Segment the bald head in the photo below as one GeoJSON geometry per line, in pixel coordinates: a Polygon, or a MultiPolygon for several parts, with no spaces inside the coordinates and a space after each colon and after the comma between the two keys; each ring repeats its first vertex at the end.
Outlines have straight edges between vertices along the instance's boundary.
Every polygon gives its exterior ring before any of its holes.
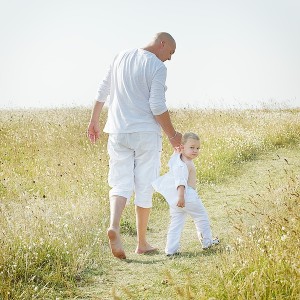
{"type": "Polygon", "coordinates": [[[171,56],[175,53],[176,45],[175,39],[168,33],[166,32],[159,32],[154,36],[152,41],[145,47],[142,49],[144,49],[151,52],[157,56],[161,61],[171,60],[171,56]]]}
{"type": "Polygon", "coordinates": [[[155,41],[153,42],[169,41],[171,43],[176,44],[175,40],[174,39],[169,33],[165,32],[160,32],[155,35],[153,40],[155,41]]]}

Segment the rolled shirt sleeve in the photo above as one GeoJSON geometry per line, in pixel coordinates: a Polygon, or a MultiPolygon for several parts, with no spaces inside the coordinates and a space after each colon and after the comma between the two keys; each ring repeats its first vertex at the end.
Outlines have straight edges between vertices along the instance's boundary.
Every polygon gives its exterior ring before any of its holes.
{"type": "Polygon", "coordinates": [[[187,184],[186,171],[183,165],[179,165],[181,166],[176,166],[172,168],[172,172],[174,177],[175,185],[176,190],[177,188],[182,185],[186,188],[185,189],[187,188],[187,184]]]}
{"type": "Polygon", "coordinates": [[[182,185],[186,188],[185,189],[187,188],[188,174],[188,170],[186,164],[181,160],[180,155],[181,154],[174,153],[171,158],[169,162],[169,167],[171,172],[173,173],[175,187],[177,190],[178,186],[182,185]]]}
{"type": "Polygon", "coordinates": [[[167,89],[166,85],[165,85],[167,73],[167,69],[164,65],[163,67],[159,68],[154,75],[151,86],[150,91],[150,99],[149,97],[150,108],[154,116],[155,115],[160,115],[167,111],[165,93],[167,89]]]}
{"type": "Polygon", "coordinates": [[[99,86],[99,88],[96,97],[96,101],[101,102],[105,102],[107,98],[110,94],[111,82],[111,66],[110,66],[105,76],[99,86]]]}

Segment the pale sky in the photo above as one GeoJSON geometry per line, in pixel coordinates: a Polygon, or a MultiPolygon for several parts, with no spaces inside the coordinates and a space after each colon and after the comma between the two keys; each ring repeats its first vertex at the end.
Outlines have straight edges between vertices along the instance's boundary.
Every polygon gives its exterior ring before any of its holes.
{"type": "Polygon", "coordinates": [[[171,60],[165,63],[168,69],[166,98],[168,107],[240,107],[257,106],[269,102],[284,103],[288,106],[300,106],[300,0],[147,0],[0,0],[0,108],[62,107],[71,106],[81,106],[92,107],[98,86],[114,56],[121,50],[145,46],[157,32],[168,31],[177,41],[177,49],[171,60]]]}

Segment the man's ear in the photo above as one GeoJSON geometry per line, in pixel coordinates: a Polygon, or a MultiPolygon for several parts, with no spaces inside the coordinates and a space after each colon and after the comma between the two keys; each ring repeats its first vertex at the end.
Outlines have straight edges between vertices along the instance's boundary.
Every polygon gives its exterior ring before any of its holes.
{"type": "Polygon", "coordinates": [[[180,144],[179,148],[181,152],[183,150],[184,146],[183,144],[180,144]]]}

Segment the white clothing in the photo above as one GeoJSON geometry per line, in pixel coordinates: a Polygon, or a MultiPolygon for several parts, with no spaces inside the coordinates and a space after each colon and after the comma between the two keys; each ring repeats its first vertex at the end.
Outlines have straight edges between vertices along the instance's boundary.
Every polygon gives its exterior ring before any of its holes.
{"type": "Polygon", "coordinates": [[[170,215],[171,219],[168,231],[167,237],[167,241],[165,249],[165,254],[174,254],[179,250],[180,246],[180,240],[185,221],[187,215],[190,215],[192,218],[196,227],[197,235],[201,243],[203,248],[207,248],[213,243],[213,239],[210,226],[208,215],[204,206],[196,191],[193,188],[189,187],[187,189],[187,193],[189,201],[185,200],[185,207],[181,208],[176,206],[170,206],[170,215]]]}
{"type": "Polygon", "coordinates": [[[161,129],[154,116],[159,115],[167,111],[165,96],[166,86],[165,84],[167,72],[166,65],[152,53],[142,49],[135,49],[122,52],[116,56],[99,88],[96,100],[100,102],[105,102],[109,94],[111,99],[108,102],[108,118],[103,132],[110,133],[154,132],[160,133],[161,129]]]}
{"type": "Polygon", "coordinates": [[[110,197],[114,195],[122,196],[126,198],[128,204],[134,190],[135,192],[135,197],[134,204],[140,207],[147,208],[152,207],[152,201],[153,189],[150,183],[157,178],[159,174],[160,164],[160,158],[162,147],[162,136],[154,132],[142,133],[144,132],[138,132],[136,133],[132,133],[110,134],[108,141],[108,152],[110,157],[109,164],[110,165],[108,179],[109,185],[112,188],[109,193],[110,197]]]}
{"type": "Polygon", "coordinates": [[[184,226],[185,220],[187,215],[190,215],[194,221],[196,228],[198,237],[204,248],[209,247],[213,242],[209,219],[205,208],[200,198],[195,190],[187,185],[189,173],[187,166],[181,159],[179,153],[174,153],[171,157],[168,163],[169,167],[169,172],[155,180],[152,184],[155,190],[164,196],[170,207],[170,214],[171,220],[168,231],[165,253],[170,255],[175,253],[179,250],[181,234],[184,226]],[[181,208],[177,207],[178,197],[177,187],[180,185],[185,185],[185,207],[181,208]]]}
{"type": "Polygon", "coordinates": [[[185,188],[185,201],[189,201],[189,198],[187,196],[187,183],[189,174],[187,166],[181,159],[179,153],[173,153],[168,163],[169,168],[169,172],[158,178],[152,183],[153,188],[158,192],[163,195],[166,200],[170,206],[176,206],[178,200],[178,196],[177,187],[182,184],[185,188]]]}
{"type": "Polygon", "coordinates": [[[109,182],[111,188],[110,195],[123,196],[129,200],[133,191],[135,192],[135,204],[141,207],[148,208],[152,206],[152,199],[153,189],[150,183],[159,176],[161,145],[161,127],[154,117],[167,111],[165,96],[166,87],[165,83],[167,70],[163,62],[152,53],[141,48],[122,52],[116,56],[99,88],[96,100],[100,102],[105,102],[109,95],[108,108],[108,118],[103,132],[109,133],[108,152],[110,157],[109,182]]]}

